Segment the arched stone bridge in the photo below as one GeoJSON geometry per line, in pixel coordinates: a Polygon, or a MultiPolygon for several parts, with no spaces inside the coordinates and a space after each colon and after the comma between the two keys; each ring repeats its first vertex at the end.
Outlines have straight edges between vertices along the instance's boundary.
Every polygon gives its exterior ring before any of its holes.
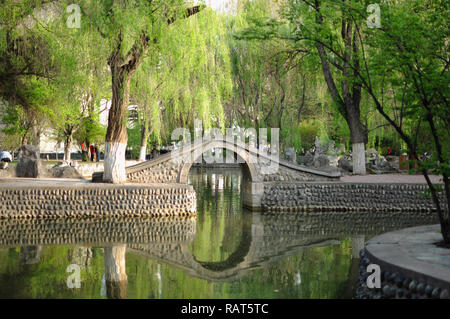
{"type": "MultiPolygon", "coordinates": [[[[197,140],[178,149],[152,160],[143,162],[126,168],[127,180],[134,183],[176,183],[187,184],[189,172],[192,165],[200,160],[202,155],[212,150],[222,149],[237,156],[231,158],[234,163],[239,162],[244,168],[244,206],[253,209],[259,209],[264,191],[264,183],[277,182],[295,182],[337,180],[340,176],[340,172],[329,172],[297,165],[266,154],[246,144],[237,142],[234,138],[222,137],[197,140]]],[[[93,182],[102,182],[103,172],[93,174],[93,182]]],[[[228,163],[226,156],[214,162],[228,163]]]]}

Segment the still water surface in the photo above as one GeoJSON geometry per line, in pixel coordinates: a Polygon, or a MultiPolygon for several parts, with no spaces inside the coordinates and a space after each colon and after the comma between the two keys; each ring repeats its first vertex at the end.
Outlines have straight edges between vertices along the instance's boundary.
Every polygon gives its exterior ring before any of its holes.
{"type": "Polygon", "coordinates": [[[338,213],[332,218],[325,214],[282,213],[271,215],[246,211],[242,207],[242,172],[239,168],[213,169],[192,168],[189,181],[197,191],[198,213],[196,218],[58,220],[50,221],[0,221],[0,298],[353,298],[358,270],[358,253],[366,240],[379,233],[423,223],[425,221],[396,219],[371,221],[367,217],[338,213]],[[80,269],[79,289],[76,280],[74,269],[80,269]]]}

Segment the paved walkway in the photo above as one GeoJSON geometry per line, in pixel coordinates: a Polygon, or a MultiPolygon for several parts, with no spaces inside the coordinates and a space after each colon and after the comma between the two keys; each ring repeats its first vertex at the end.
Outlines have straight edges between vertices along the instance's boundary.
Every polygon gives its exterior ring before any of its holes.
{"type": "MultiPolygon", "coordinates": [[[[344,176],[339,179],[343,182],[366,183],[427,183],[423,175],[396,174],[381,174],[379,175],[368,175],[360,176],[362,175],[348,176],[344,176]]],[[[431,175],[430,178],[433,183],[442,183],[442,176],[431,175]]]]}
{"type": "MultiPolygon", "coordinates": [[[[344,176],[340,178],[340,182],[361,183],[427,183],[422,175],[392,174],[383,174],[381,175],[366,175],[362,176],[358,175],[352,176],[344,176]]],[[[0,185],[3,186],[24,186],[28,185],[41,186],[53,186],[76,185],[85,185],[91,182],[89,179],[82,180],[78,179],[50,178],[35,179],[33,178],[0,178],[0,185]]],[[[442,179],[440,176],[432,175],[430,177],[433,183],[442,183],[442,179]]]]}
{"type": "Polygon", "coordinates": [[[100,188],[105,189],[127,188],[130,189],[143,188],[162,189],[185,188],[187,184],[171,183],[145,183],[147,184],[129,183],[116,184],[106,183],[92,183],[91,180],[85,179],[50,178],[0,178],[0,190],[4,189],[13,188],[39,187],[50,188],[71,188],[75,187],[80,188],[96,189],[100,188]]]}
{"type": "Polygon", "coordinates": [[[91,181],[87,180],[77,179],[53,178],[41,178],[37,179],[33,178],[0,178],[0,187],[21,186],[45,186],[43,187],[52,186],[78,186],[85,185],[91,181]]]}

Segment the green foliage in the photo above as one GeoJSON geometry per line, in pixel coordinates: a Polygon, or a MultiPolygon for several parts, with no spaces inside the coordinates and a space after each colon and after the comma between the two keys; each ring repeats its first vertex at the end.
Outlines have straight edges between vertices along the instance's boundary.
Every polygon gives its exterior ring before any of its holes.
{"type": "Polygon", "coordinates": [[[141,134],[139,126],[135,126],[134,128],[129,128],[127,129],[128,137],[127,152],[131,155],[132,159],[138,159],[139,157],[140,148],[141,140],[141,134]]]}
{"type": "Polygon", "coordinates": [[[210,9],[205,9],[190,18],[177,21],[159,38],[157,54],[148,56],[132,81],[132,101],[138,105],[138,122],[142,128],[144,120],[148,122],[151,140],[157,143],[166,143],[170,141],[170,134],[173,129],[179,127],[192,127],[195,119],[201,119],[205,128],[213,126],[224,127],[225,121],[223,110],[223,105],[229,100],[232,90],[232,85],[230,73],[229,49],[226,41],[225,18],[210,9]]]}

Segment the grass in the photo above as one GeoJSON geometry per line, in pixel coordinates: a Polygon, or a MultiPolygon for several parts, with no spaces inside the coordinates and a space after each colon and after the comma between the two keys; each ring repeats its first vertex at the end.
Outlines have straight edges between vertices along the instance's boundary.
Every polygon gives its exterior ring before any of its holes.
{"type": "MultiPolygon", "coordinates": [[[[59,163],[61,161],[49,161],[43,160],[43,163],[47,165],[55,165],[59,163]]],[[[18,164],[18,161],[14,161],[10,162],[11,165],[15,165],[18,164]]]]}

